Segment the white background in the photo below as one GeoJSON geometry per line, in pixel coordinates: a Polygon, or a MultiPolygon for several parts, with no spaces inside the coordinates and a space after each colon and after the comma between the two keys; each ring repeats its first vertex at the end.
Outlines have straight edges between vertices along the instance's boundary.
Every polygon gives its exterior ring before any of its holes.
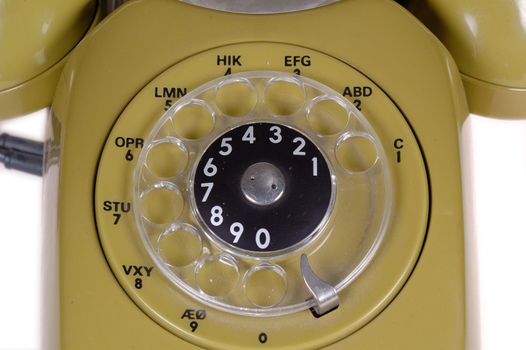
{"type": "MultiPolygon", "coordinates": [[[[44,237],[41,223],[42,195],[42,178],[35,176],[7,170],[0,163],[0,322],[0,349],[4,350],[27,349],[40,349],[40,314],[41,298],[40,294],[41,284],[41,247],[44,237]]],[[[25,117],[2,122],[0,122],[0,133],[7,132],[17,136],[21,136],[43,141],[46,116],[45,110],[25,117]]]]}
{"type": "MultiPolygon", "coordinates": [[[[467,233],[468,302],[470,314],[469,327],[470,349],[499,350],[525,350],[526,316],[526,121],[500,121],[472,116],[463,128],[463,159],[467,233]]],[[[28,349],[35,350],[40,349],[41,271],[41,246],[46,237],[42,231],[41,216],[41,178],[6,170],[0,166],[0,350],[28,349]]],[[[30,116],[0,123],[0,133],[5,132],[43,140],[46,112],[42,111],[30,116]]]]}

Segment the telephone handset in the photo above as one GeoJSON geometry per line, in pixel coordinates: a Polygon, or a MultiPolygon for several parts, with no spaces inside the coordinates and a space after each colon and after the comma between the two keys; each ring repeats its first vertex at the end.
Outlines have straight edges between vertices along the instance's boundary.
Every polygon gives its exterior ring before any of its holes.
{"type": "MultiPolygon", "coordinates": [[[[312,349],[326,347],[336,349],[463,349],[465,336],[463,238],[458,136],[458,125],[468,114],[461,78],[449,53],[415,18],[394,1],[372,0],[269,2],[140,0],[126,3],[90,32],[72,53],[58,83],[51,111],[46,179],[49,190],[56,195],[48,230],[60,248],[55,265],[60,280],[50,292],[57,300],[46,313],[53,321],[44,333],[48,348],[75,349],[173,348],[190,349],[312,349]]],[[[417,14],[429,13],[416,1],[408,6],[417,14]]]]}

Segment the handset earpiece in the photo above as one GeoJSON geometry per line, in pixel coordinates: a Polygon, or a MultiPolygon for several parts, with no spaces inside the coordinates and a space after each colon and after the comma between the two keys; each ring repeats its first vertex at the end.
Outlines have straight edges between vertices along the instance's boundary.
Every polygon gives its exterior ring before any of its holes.
{"type": "Polygon", "coordinates": [[[2,26],[0,33],[0,119],[8,118],[26,114],[50,105],[53,97],[58,79],[70,53],[94,25],[99,22],[103,13],[101,4],[94,0],[47,0],[45,1],[0,1],[0,22],[2,26]]]}

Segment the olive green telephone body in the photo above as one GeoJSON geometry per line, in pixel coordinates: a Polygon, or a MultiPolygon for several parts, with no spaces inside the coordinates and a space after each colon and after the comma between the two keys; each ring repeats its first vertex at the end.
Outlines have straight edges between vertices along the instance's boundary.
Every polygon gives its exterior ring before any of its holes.
{"type": "MultiPolygon", "coordinates": [[[[48,124],[45,162],[46,239],[45,243],[44,348],[68,350],[99,349],[353,349],[370,350],[465,349],[470,328],[466,323],[464,241],[458,131],[469,112],[511,118],[522,115],[524,89],[517,49],[501,41],[487,29],[496,25],[463,1],[320,0],[282,1],[133,0],[125,3],[104,19],[108,8],[123,1],[67,1],[25,2],[0,0],[0,18],[10,30],[0,34],[0,55],[0,119],[26,113],[53,103],[48,124]],[[474,35],[468,25],[474,21],[491,42],[474,35]],[[471,56],[470,42],[487,54],[471,56]],[[505,56],[509,65],[495,65],[505,56]],[[486,45],[500,45],[497,53],[486,45]],[[23,20],[11,14],[27,13],[23,20]]],[[[516,8],[504,5],[492,21],[503,22],[516,8]]],[[[482,12],[495,10],[490,0],[479,2],[482,12]]]]}
{"type": "Polygon", "coordinates": [[[469,281],[477,278],[474,236],[463,228],[458,133],[468,113],[501,118],[523,118],[525,109],[524,36],[522,16],[524,5],[517,1],[401,0],[311,0],[285,1],[132,0],[104,19],[122,0],[0,1],[0,119],[22,115],[53,104],[49,118],[45,164],[46,239],[43,336],[45,349],[385,349],[469,349],[478,347],[477,293],[469,281]]]}
{"type": "MultiPolygon", "coordinates": [[[[525,98],[523,2],[483,0],[293,0],[148,0],[132,1],[102,20],[125,0],[0,0],[0,120],[25,114],[53,104],[49,120],[45,166],[44,315],[42,335],[45,349],[175,349],[290,349],[477,349],[480,345],[477,238],[474,230],[463,231],[457,134],[468,114],[510,119],[524,118],[525,98]]],[[[477,176],[466,169],[465,182],[477,176]]]]}
{"type": "Polygon", "coordinates": [[[52,108],[46,178],[48,193],[56,193],[56,212],[49,213],[49,244],[59,250],[57,260],[50,262],[58,276],[56,290],[50,289],[45,337],[49,349],[293,349],[463,349],[465,340],[463,232],[457,123],[468,114],[458,70],[446,49],[413,17],[395,2],[383,0],[351,0],[295,12],[259,14],[229,13],[175,1],[145,0],[126,3],[85,37],[72,54],[59,80],[52,108]]]}

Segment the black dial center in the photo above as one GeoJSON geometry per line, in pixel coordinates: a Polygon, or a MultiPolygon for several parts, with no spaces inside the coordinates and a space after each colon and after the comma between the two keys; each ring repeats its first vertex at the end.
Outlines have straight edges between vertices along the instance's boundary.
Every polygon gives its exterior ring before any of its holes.
{"type": "Polygon", "coordinates": [[[195,208],[199,217],[210,233],[231,247],[250,252],[274,252],[293,247],[316,234],[328,215],[333,195],[333,184],[330,170],[324,156],[312,141],[305,135],[290,127],[278,124],[262,122],[242,125],[225,133],[214,141],[202,154],[194,175],[193,190],[195,197],[195,208]]]}

